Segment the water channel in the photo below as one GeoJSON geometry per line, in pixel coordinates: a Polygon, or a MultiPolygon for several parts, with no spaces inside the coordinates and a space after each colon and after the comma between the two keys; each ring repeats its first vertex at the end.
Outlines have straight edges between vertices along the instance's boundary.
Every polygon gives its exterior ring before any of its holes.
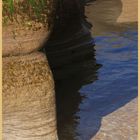
{"type": "MultiPolygon", "coordinates": [[[[75,17],[69,18],[59,23],[54,27],[55,29],[46,47],[48,57],[54,76],[56,87],[56,100],[57,108],[58,130],[59,140],[89,140],[96,135],[100,128],[102,123],[102,118],[124,106],[126,104],[137,97],[137,53],[138,49],[137,40],[137,24],[133,13],[129,15],[129,21],[126,20],[127,16],[121,14],[123,11],[123,2],[120,0],[96,0],[90,1],[90,0],[85,3],[85,15],[83,19],[75,17]]],[[[125,111],[129,112],[129,109],[125,111]]]]}

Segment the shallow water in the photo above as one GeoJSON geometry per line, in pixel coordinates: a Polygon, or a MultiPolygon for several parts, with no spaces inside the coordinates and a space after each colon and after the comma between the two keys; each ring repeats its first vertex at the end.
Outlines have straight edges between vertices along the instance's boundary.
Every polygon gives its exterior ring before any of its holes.
{"type": "MultiPolygon", "coordinates": [[[[94,1],[86,7],[86,14],[90,23],[86,22],[82,25],[81,22],[76,22],[72,21],[67,23],[68,28],[58,29],[58,33],[54,34],[54,38],[51,38],[48,44],[48,58],[53,72],[56,85],[56,93],[58,128],[59,140],[90,140],[100,129],[103,117],[115,111],[137,97],[137,53],[138,47],[137,40],[137,24],[133,22],[121,25],[117,23],[118,13],[117,17],[113,22],[112,27],[109,22],[99,22],[98,18],[94,16],[92,18],[91,16],[94,12],[92,5],[95,7],[95,2],[94,1]],[[55,51],[50,52],[53,47],[55,51]],[[59,36],[58,40],[55,39],[59,36]],[[90,34],[89,29],[91,32],[90,34]],[[55,47],[59,48],[57,49],[55,47]]],[[[108,8],[105,4],[104,11],[108,8]]],[[[111,0],[106,0],[110,3],[111,0]]],[[[119,6],[122,4],[118,2],[119,6]]],[[[99,8],[96,7],[96,11],[99,8]]],[[[104,19],[105,21],[109,19],[104,19]]],[[[96,3],[97,5],[101,4],[96,3]]],[[[116,5],[113,3],[115,7],[116,5]]],[[[125,111],[129,111],[129,109],[125,111]]],[[[98,1],[102,2],[101,0],[98,1]]]]}
{"type": "MultiPolygon", "coordinates": [[[[86,85],[83,85],[79,90],[80,95],[85,97],[79,105],[79,111],[74,115],[79,117],[78,122],[76,129],[76,131],[78,134],[77,139],[86,140],[87,140],[92,136],[99,130],[101,123],[101,119],[105,116],[121,107],[132,100],[133,99],[137,97],[137,31],[133,30],[129,30],[131,31],[124,32],[120,34],[112,34],[109,36],[100,36],[95,38],[96,47],[96,55],[97,63],[104,65],[97,71],[98,79],[90,84],[86,85]]],[[[125,110],[128,111],[130,110],[125,110]]]]}
{"type": "MultiPolygon", "coordinates": [[[[95,47],[96,52],[95,53],[96,61],[92,62],[86,63],[86,69],[91,72],[85,73],[85,76],[83,72],[77,74],[77,77],[73,76],[69,78],[56,82],[57,105],[58,117],[58,128],[59,136],[60,140],[88,140],[96,134],[100,128],[101,124],[102,117],[107,115],[118,109],[133,99],[137,97],[137,30],[127,30],[129,31],[118,33],[111,33],[107,36],[98,36],[94,38],[96,46],[95,47]],[[92,64],[94,64],[94,68],[91,67],[92,64]]],[[[72,70],[73,66],[70,67],[72,70]]]]}

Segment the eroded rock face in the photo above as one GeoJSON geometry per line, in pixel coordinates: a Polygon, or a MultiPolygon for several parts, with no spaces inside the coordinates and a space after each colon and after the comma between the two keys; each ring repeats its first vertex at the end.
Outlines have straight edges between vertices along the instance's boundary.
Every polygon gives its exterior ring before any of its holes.
{"type": "Polygon", "coordinates": [[[57,140],[56,118],[55,101],[54,88],[54,84],[51,72],[46,58],[44,54],[37,52],[29,55],[19,56],[4,57],[3,60],[3,140],[57,140]]]}
{"type": "Polygon", "coordinates": [[[2,52],[3,56],[18,55],[26,54],[29,53],[37,51],[40,47],[41,48],[43,43],[47,40],[50,33],[50,30],[48,29],[40,29],[36,31],[30,30],[25,30],[24,28],[16,31],[15,29],[15,33],[17,35],[14,35],[13,30],[14,26],[13,28],[8,27],[10,28],[4,29],[3,36],[3,43],[2,52]]]}
{"type": "MultiPolygon", "coordinates": [[[[47,40],[52,29],[53,25],[53,13],[55,8],[54,5],[55,5],[54,0],[47,0],[47,4],[46,21],[47,21],[44,26],[43,23],[32,20],[28,22],[23,20],[24,24],[21,23],[22,17],[18,15],[19,24],[14,21],[7,25],[8,26],[3,26],[3,32],[2,36],[3,40],[3,47],[2,51],[3,55],[3,95],[2,93],[3,101],[3,140],[57,140],[56,114],[55,105],[55,98],[54,83],[52,74],[45,54],[38,52],[38,51],[47,40]]],[[[24,2],[23,0],[19,2],[24,2]]]]}
{"type": "MultiPolygon", "coordinates": [[[[16,24],[12,24],[7,27],[3,27],[3,139],[6,140],[57,140],[57,136],[55,106],[54,85],[52,75],[46,57],[41,53],[36,51],[41,48],[42,44],[48,39],[49,34],[51,31],[50,23],[52,25],[52,18],[48,16],[48,20],[50,24],[48,24],[45,28],[40,24],[36,25],[38,30],[33,30],[37,28],[27,29],[23,27],[16,24]]],[[[78,2],[74,0],[71,2],[67,1],[72,5],[68,6],[71,10],[73,4],[75,10],[78,6],[74,4],[78,2]]],[[[83,32],[84,31],[78,28],[79,32],[83,32]]],[[[79,11],[77,11],[77,15],[79,16],[79,11]]],[[[47,1],[53,2],[53,0],[49,0],[47,1]]],[[[54,11],[50,9],[49,12],[54,11]]]]}
{"type": "MultiPolygon", "coordinates": [[[[35,18],[34,17],[30,17],[27,15],[28,13],[29,12],[25,13],[19,9],[20,12],[16,13],[16,20],[10,21],[5,25],[3,26],[2,39],[3,40],[2,45],[3,45],[2,52],[3,56],[19,55],[24,54],[30,53],[36,51],[40,49],[45,41],[47,41],[53,26],[53,21],[55,14],[55,8],[56,4],[55,0],[47,0],[46,5],[47,9],[45,13],[43,13],[44,17],[44,21],[41,22],[39,19],[39,21],[35,18]]],[[[25,1],[18,1],[22,3],[23,2],[25,1]]]]}

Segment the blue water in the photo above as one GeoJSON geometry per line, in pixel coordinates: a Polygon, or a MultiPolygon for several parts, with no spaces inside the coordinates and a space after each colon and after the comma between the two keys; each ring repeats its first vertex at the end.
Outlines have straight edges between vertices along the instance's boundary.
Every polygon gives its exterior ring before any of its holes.
{"type": "Polygon", "coordinates": [[[125,105],[125,104],[129,102],[133,99],[137,97],[137,78],[138,80],[137,74],[138,70],[137,63],[137,55],[138,49],[137,38],[138,34],[136,29],[129,29],[125,32],[117,33],[111,33],[107,35],[103,36],[98,36],[92,41],[96,44],[95,48],[96,52],[95,51],[96,63],[103,65],[96,72],[97,79],[90,83],[82,86],[79,90],[80,96],[84,97],[81,101],[78,107],[79,111],[74,114],[78,119],[76,123],[75,131],[76,133],[75,139],[82,140],[88,140],[96,134],[100,128],[101,124],[102,117],[103,117],[125,105]]]}
{"type": "Polygon", "coordinates": [[[57,120],[58,132],[59,140],[88,140],[96,134],[100,129],[103,117],[115,111],[128,103],[135,98],[137,98],[138,77],[137,75],[138,69],[137,65],[138,49],[138,35],[136,27],[128,27],[123,28],[123,31],[108,32],[104,35],[96,36],[92,36],[90,32],[91,28],[88,23],[78,22],[72,22],[66,24],[65,28],[61,28],[58,26],[55,31],[46,47],[46,51],[47,55],[53,74],[55,82],[56,99],[57,115],[57,120]]]}
{"type": "MultiPolygon", "coordinates": [[[[138,69],[137,65],[138,49],[137,35],[138,37],[137,29],[128,29],[124,32],[109,33],[103,36],[97,36],[93,39],[88,33],[86,39],[81,35],[78,40],[74,41],[71,47],[69,43],[62,47],[65,48],[75,48],[85,41],[84,45],[82,45],[77,49],[77,53],[71,53],[68,50],[68,57],[74,58],[72,62],[64,65],[60,67],[53,69],[54,79],[55,77],[56,93],[57,119],[58,127],[58,134],[60,140],[88,140],[96,134],[100,129],[103,117],[115,111],[123,106],[128,103],[135,98],[137,98],[138,77],[137,75],[138,69]],[[90,50],[85,53],[86,57],[81,52],[81,57],[80,59],[79,51],[84,52],[79,48],[84,48],[90,50]],[[77,55],[75,54],[79,55],[78,57],[74,57],[77,55]]],[[[64,55],[67,56],[67,54],[64,55]]]]}

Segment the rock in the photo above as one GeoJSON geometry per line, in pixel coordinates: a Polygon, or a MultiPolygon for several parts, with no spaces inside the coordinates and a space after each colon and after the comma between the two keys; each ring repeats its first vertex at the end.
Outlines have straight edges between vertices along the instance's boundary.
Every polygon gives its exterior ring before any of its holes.
{"type": "Polygon", "coordinates": [[[3,56],[20,55],[29,53],[39,50],[39,48],[41,48],[43,43],[47,40],[50,32],[51,31],[47,30],[46,31],[43,29],[36,31],[28,30],[26,31],[25,29],[21,30],[15,31],[16,34],[14,34],[13,29],[9,31],[9,30],[4,28],[3,39],[2,39],[3,41],[2,46],[3,46],[2,50],[2,54],[3,56]]]}
{"type": "MultiPolygon", "coordinates": [[[[13,15],[15,19],[12,21],[10,21],[10,19],[3,25],[2,40],[3,40],[2,45],[3,46],[2,51],[2,55],[5,56],[18,55],[30,53],[39,50],[42,46],[44,42],[46,42],[49,36],[53,26],[53,21],[55,14],[55,4],[54,0],[47,0],[46,4],[47,10],[46,12],[41,14],[44,18],[44,21],[39,20],[34,17],[29,17],[28,13],[29,12],[25,13],[19,9],[19,11],[13,15]]],[[[4,14],[3,16],[3,21],[4,19],[4,14]]]]}
{"type": "Polygon", "coordinates": [[[37,52],[33,53],[19,56],[3,57],[3,91],[2,95],[3,99],[3,140],[57,140],[56,116],[55,104],[55,100],[54,85],[52,74],[46,58],[44,54],[37,52]]]}

